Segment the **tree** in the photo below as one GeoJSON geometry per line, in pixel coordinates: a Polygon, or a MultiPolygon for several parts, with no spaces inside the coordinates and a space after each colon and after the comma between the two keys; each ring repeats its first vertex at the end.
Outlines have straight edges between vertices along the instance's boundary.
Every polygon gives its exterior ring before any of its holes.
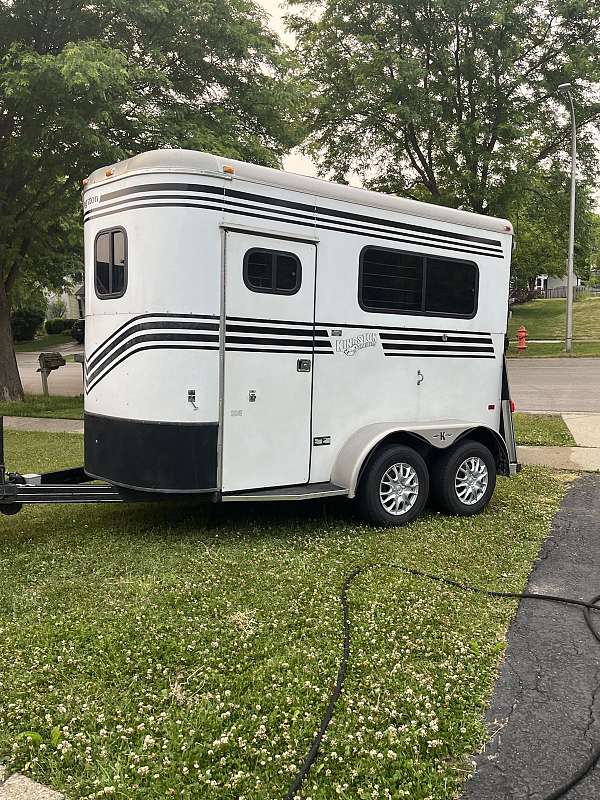
{"type": "MultiPolygon", "coordinates": [[[[559,277],[566,276],[570,196],[570,175],[558,169],[540,170],[529,178],[528,182],[515,197],[507,210],[507,215],[514,221],[515,245],[512,261],[512,274],[516,286],[532,288],[535,277],[541,274],[559,277]]],[[[575,273],[582,279],[589,278],[594,245],[592,202],[590,187],[582,183],[577,189],[576,212],[575,273]]]]}
{"type": "Polygon", "coordinates": [[[290,75],[291,59],[274,35],[268,31],[254,0],[147,0],[142,4],[123,0],[100,0],[92,4],[62,0],[0,0],[0,317],[0,395],[9,400],[23,396],[10,331],[10,302],[19,281],[56,288],[82,267],[79,188],[81,179],[94,169],[141,151],[159,147],[190,147],[274,166],[298,140],[297,112],[302,100],[290,75]]]}
{"type": "Polygon", "coordinates": [[[595,124],[600,114],[597,84],[600,62],[600,5],[598,0],[541,0],[532,4],[523,0],[345,0],[287,0],[296,13],[288,19],[298,38],[300,53],[313,86],[308,147],[323,171],[342,181],[354,170],[370,187],[484,213],[505,214],[524,185],[541,167],[546,169],[569,142],[570,122],[556,87],[563,81],[575,80],[580,156],[590,168],[595,152],[590,122],[595,124]]]}

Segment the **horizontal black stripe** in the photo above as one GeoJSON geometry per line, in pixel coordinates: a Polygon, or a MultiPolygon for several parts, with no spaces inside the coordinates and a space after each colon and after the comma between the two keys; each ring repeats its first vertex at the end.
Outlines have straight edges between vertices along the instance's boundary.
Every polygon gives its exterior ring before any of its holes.
{"type": "Polygon", "coordinates": [[[304,330],[289,328],[280,328],[269,326],[255,326],[239,324],[234,324],[226,323],[226,332],[251,333],[285,335],[328,338],[328,334],[326,330],[304,330]]]}
{"type": "Polygon", "coordinates": [[[440,329],[412,328],[401,326],[391,326],[345,323],[318,322],[317,325],[331,329],[342,329],[346,328],[385,331],[392,331],[400,333],[409,332],[444,334],[460,334],[482,336],[492,336],[489,332],[476,331],[448,330],[440,329]]]}
{"type": "Polygon", "coordinates": [[[409,350],[422,351],[432,351],[445,353],[460,352],[481,352],[494,353],[494,348],[480,345],[448,346],[440,344],[421,344],[399,343],[386,343],[384,346],[384,352],[393,351],[405,351],[409,350]]]}
{"type": "Polygon", "coordinates": [[[310,327],[313,323],[310,321],[304,321],[286,320],[248,317],[230,316],[225,317],[229,326],[229,321],[253,323],[261,323],[269,325],[282,325],[297,326],[310,327]]]}
{"type": "Polygon", "coordinates": [[[176,183],[143,184],[136,187],[131,187],[106,193],[101,196],[101,202],[136,193],[160,191],[180,191],[204,193],[219,195],[225,195],[225,184],[219,185],[184,183],[180,182],[176,183]]]}
{"type": "Polygon", "coordinates": [[[386,357],[399,357],[410,358],[408,357],[421,358],[429,357],[445,359],[446,358],[468,358],[491,359],[495,359],[495,355],[452,353],[414,353],[414,354],[402,352],[389,352],[385,353],[386,357]]]}
{"type": "Polygon", "coordinates": [[[112,351],[110,357],[104,359],[103,363],[92,372],[89,376],[90,383],[113,362],[120,356],[129,351],[137,345],[146,342],[168,342],[197,343],[202,342],[207,343],[212,342],[218,346],[219,340],[218,335],[206,334],[152,333],[134,337],[116,350],[112,351]]]}
{"type": "MultiPolygon", "coordinates": [[[[340,219],[349,219],[370,224],[381,224],[401,230],[413,231],[417,233],[439,234],[440,232],[424,226],[382,218],[378,218],[332,208],[303,203],[231,189],[224,185],[220,186],[184,183],[145,184],[120,190],[102,195],[101,201],[109,200],[116,197],[150,191],[180,191],[206,193],[218,195],[223,194],[225,198],[235,198],[251,202],[258,202],[268,205],[283,208],[292,208],[305,213],[330,216],[340,219]]],[[[443,231],[442,235],[459,240],[494,247],[501,247],[501,241],[452,231],[443,231]]],[[[399,211],[391,213],[404,213],[399,211]]]]}
{"type": "Polygon", "coordinates": [[[384,345],[389,342],[398,341],[436,342],[467,343],[479,344],[478,343],[491,345],[492,341],[491,337],[464,337],[445,335],[438,336],[431,334],[422,335],[418,334],[395,334],[381,333],[380,336],[384,345]]]}
{"type": "Polygon", "coordinates": [[[142,319],[160,318],[173,319],[187,319],[194,320],[198,319],[209,320],[218,320],[218,315],[209,315],[187,314],[164,312],[166,313],[155,312],[151,313],[149,312],[144,314],[135,316],[130,318],[118,328],[114,331],[99,345],[95,349],[88,358],[91,360],[99,350],[115,336],[122,331],[128,326],[142,319]]]}
{"type": "Polygon", "coordinates": [[[297,355],[299,354],[310,355],[314,352],[324,354],[332,354],[334,351],[314,351],[311,349],[282,349],[272,348],[266,349],[252,347],[226,346],[226,352],[236,352],[259,353],[273,353],[297,355]]]}
{"type": "Polygon", "coordinates": [[[132,353],[127,354],[112,366],[90,385],[85,388],[88,395],[96,385],[97,386],[111,372],[124,361],[132,355],[148,350],[161,350],[165,349],[170,350],[208,350],[219,351],[219,346],[201,345],[193,345],[187,346],[165,344],[147,345],[137,349],[132,353]]]}
{"type": "Polygon", "coordinates": [[[189,322],[177,320],[171,321],[142,322],[130,325],[117,338],[112,340],[98,355],[87,360],[87,368],[92,369],[99,363],[113,353],[115,348],[134,334],[144,330],[185,330],[214,331],[218,332],[219,328],[219,323],[215,322],[189,322]]]}
{"type": "MultiPolygon", "coordinates": [[[[300,223],[298,218],[310,220],[310,226],[315,225],[323,229],[340,230],[329,226],[336,224],[343,224],[345,232],[362,233],[393,233],[390,229],[406,227],[400,223],[390,222],[385,224],[376,220],[368,220],[369,225],[362,223],[358,225],[349,222],[315,218],[314,214],[309,215],[277,209],[277,214],[292,218],[290,221],[300,223]],[[319,226],[319,222],[325,223],[319,226]]],[[[128,210],[123,207],[127,202],[144,201],[144,205],[153,206],[146,201],[152,201],[164,199],[177,200],[194,200],[193,206],[215,210],[228,210],[234,213],[241,213],[230,208],[233,203],[243,210],[252,209],[268,214],[270,209],[265,209],[254,206],[248,206],[226,199],[223,206],[209,205],[208,202],[214,202],[212,198],[207,202],[200,198],[191,198],[187,195],[162,195],[158,194],[147,198],[143,197],[105,205],[97,209],[91,209],[84,213],[84,219],[89,215],[99,216],[96,211],[101,212],[113,207],[119,206],[118,210],[128,210]]],[[[453,237],[452,231],[447,237],[446,231],[422,228],[429,238],[424,238],[422,234],[417,234],[417,238],[403,239],[393,238],[394,241],[414,242],[418,244],[427,243],[434,241],[448,245],[449,249],[456,249],[453,242],[443,241],[453,237]]],[[[469,247],[469,252],[491,255],[495,255],[502,250],[494,246],[476,244],[469,247]]],[[[166,205],[180,205],[177,203],[170,203],[166,205]]],[[[349,213],[349,217],[358,216],[349,213]]],[[[339,212],[345,217],[345,212],[339,212]]]]}
{"type": "Polygon", "coordinates": [[[102,212],[89,212],[89,216],[84,216],[84,221],[95,219],[118,213],[145,208],[201,208],[206,210],[225,211],[230,214],[278,222],[293,224],[300,226],[364,236],[364,237],[443,250],[450,250],[471,255],[481,255],[489,257],[503,259],[503,254],[501,250],[496,252],[484,250],[475,245],[460,247],[451,243],[441,243],[430,240],[418,240],[414,238],[386,235],[375,230],[356,230],[350,227],[342,228],[318,222],[305,222],[298,219],[288,219],[271,215],[253,213],[245,208],[242,210],[229,207],[224,208],[206,204],[177,202],[179,203],[145,203],[141,205],[128,205],[112,211],[102,212]]]}
{"type": "Polygon", "coordinates": [[[237,335],[228,335],[226,337],[226,343],[239,344],[260,344],[273,345],[302,346],[300,347],[310,346],[310,343],[305,340],[288,338],[262,337],[262,338],[237,335]]]}

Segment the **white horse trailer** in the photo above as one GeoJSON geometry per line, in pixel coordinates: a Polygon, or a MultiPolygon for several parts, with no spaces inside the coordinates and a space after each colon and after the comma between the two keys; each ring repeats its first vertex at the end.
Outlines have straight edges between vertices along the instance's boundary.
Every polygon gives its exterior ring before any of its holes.
{"type": "MultiPolygon", "coordinates": [[[[512,236],[508,221],[349,187],[193,151],[163,150],[146,153],[94,172],[85,183],[85,463],[80,479],[105,481],[84,488],[104,499],[141,499],[204,494],[217,501],[300,499],[330,496],[358,497],[365,517],[378,524],[399,525],[416,518],[430,494],[438,505],[452,513],[473,514],[484,508],[494,491],[496,473],[513,474],[517,466],[504,352],[512,236]]],[[[42,475],[39,491],[21,489],[19,502],[46,501],[53,479],[42,475]]],[[[76,482],[70,473],[61,484],[76,482]]]]}

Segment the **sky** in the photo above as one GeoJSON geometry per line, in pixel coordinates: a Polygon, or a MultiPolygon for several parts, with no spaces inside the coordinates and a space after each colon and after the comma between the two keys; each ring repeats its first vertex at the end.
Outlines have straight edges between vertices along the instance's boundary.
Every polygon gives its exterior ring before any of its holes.
{"type": "MultiPolygon", "coordinates": [[[[280,5],[280,0],[258,0],[258,2],[267,12],[270,16],[270,25],[282,38],[285,42],[291,45],[293,44],[293,38],[285,29],[283,22],[283,16],[285,12],[280,5]]],[[[315,166],[311,160],[296,151],[292,151],[289,155],[284,158],[283,167],[288,171],[311,176],[317,176],[317,171],[315,166]]]]}

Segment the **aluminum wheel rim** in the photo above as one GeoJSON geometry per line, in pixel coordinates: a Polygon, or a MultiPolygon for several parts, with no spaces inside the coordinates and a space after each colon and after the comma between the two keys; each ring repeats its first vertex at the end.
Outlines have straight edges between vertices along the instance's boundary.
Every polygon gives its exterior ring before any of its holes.
{"type": "Polygon", "coordinates": [[[400,516],[406,514],[416,503],[419,493],[419,480],[415,469],[408,463],[401,462],[391,465],[385,472],[381,480],[379,489],[380,501],[384,509],[393,516],[400,516]]]}
{"type": "Polygon", "coordinates": [[[488,469],[485,463],[481,458],[473,456],[466,459],[461,463],[457,470],[455,480],[455,490],[458,498],[464,505],[473,505],[479,502],[485,496],[489,481],[489,476],[488,469]]]}

